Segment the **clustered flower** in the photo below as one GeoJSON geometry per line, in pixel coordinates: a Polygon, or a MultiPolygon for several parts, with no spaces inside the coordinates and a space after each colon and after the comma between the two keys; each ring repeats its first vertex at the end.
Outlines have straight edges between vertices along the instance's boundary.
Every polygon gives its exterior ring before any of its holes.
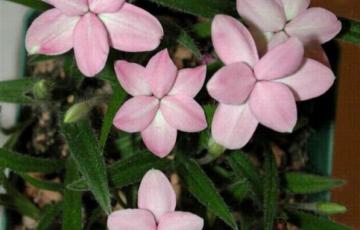
{"type": "MultiPolygon", "coordinates": [[[[259,123],[278,132],[292,132],[297,121],[297,102],[320,96],[332,86],[335,78],[321,45],[335,37],[341,29],[341,24],[334,14],[322,8],[308,8],[311,0],[237,0],[237,11],[246,23],[248,28],[235,18],[225,15],[216,15],[212,22],[212,40],[216,53],[224,65],[207,83],[208,94],[219,103],[211,125],[212,137],[219,144],[229,149],[240,149],[249,142],[259,123]]],[[[121,51],[134,52],[150,51],[157,48],[164,34],[161,24],[154,16],[142,9],[123,0],[45,0],[55,7],[41,14],[31,25],[26,35],[26,48],[30,54],[58,55],[67,52],[73,48],[78,67],[83,74],[89,77],[95,76],[105,67],[110,47],[121,51]]],[[[194,99],[204,85],[206,73],[206,66],[178,70],[171,58],[166,48],[151,58],[146,67],[123,60],[115,62],[116,75],[123,89],[133,97],[124,103],[116,114],[113,123],[118,129],[131,133],[140,132],[145,145],[151,152],[160,157],[165,157],[172,151],[175,145],[178,131],[189,132],[199,132],[207,127],[205,115],[202,108],[194,99]]],[[[108,225],[110,230],[130,230],[134,229],[151,230],[199,230],[203,228],[203,220],[194,214],[175,211],[176,195],[165,175],[159,171],[151,170],[144,177],[140,186],[138,200],[138,209],[116,211],[109,216],[108,225]]]]}

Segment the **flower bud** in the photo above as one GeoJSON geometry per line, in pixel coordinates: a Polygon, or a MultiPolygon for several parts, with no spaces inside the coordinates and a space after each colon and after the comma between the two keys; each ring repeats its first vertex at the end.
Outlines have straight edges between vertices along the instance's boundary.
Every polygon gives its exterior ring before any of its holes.
{"type": "Polygon", "coordinates": [[[51,86],[49,82],[45,80],[41,80],[37,82],[36,82],[33,87],[32,90],[33,94],[36,99],[44,99],[48,97],[49,97],[50,94],[51,86]]]}
{"type": "Polygon", "coordinates": [[[81,102],[71,106],[66,112],[64,118],[64,123],[72,123],[78,121],[83,118],[87,116],[92,107],[88,102],[81,102]]]}
{"type": "Polygon", "coordinates": [[[316,204],[316,211],[323,214],[328,215],[332,215],[336,214],[345,213],[347,210],[347,208],[339,204],[330,202],[320,202],[316,204]]]}
{"type": "Polygon", "coordinates": [[[208,151],[210,155],[214,157],[214,159],[218,158],[220,156],[224,153],[226,149],[221,145],[220,145],[217,143],[215,141],[212,137],[210,137],[208,143],[208,151]]]}

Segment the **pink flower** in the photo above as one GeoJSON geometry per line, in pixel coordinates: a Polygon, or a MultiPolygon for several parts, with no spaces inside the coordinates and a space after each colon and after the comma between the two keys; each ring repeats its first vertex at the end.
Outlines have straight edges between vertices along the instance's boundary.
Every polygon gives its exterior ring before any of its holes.
{"type": "Polygon", "coordinates": [[[112,123],[119,129],[130,133],[141,132],[142,139],[149,150],[159,157],[164,157],[170,153],[175,144],[177,136],[177,130],[188,132],[199,132],[207,127],[205,115],[201,106],[193,99],[201,89],[205,81],[206,69],[206,65],[191,69],[183,69],[179,71],[170,58],[168,51],[165,49],[152,57],[145,68],[137,64],[124,61],[116,61],[115,66],[116,73],[121,86],[133,97],[124,103],[117,113],[112,123]]]}
{"type": "Polygon", "coordinates": [[[113,212],[108,218],[108,229],[111,230],[201,230],[204,224],[203,219],[191,213],[175,211],[176,203],[176,195],[173,188],[164,174],[158,170],[149,170],[142,180],[138,193],[138,205],[139,209],[129,209],[113,212]]]}
{"type": "Polygon", "coordinates": [[[217,72],[208,83],[207,88],[210,95],[220,103],[213,118],[212,131],[213,138],[220,144],[230,149],[237,149],[242,147],[249,141],[259,123],[279,132],[292,132],[297,120],[297,111],[296,102],[316,97],[327,91],[332,85],[335,78],[331,70],[326,66],[312,59],[303,59],[304,51],[303,44],[296,38],[291,38],[268,52],[259,60],[257,49],[249,31],[238,21],[230,16],[217,15],[212,24],[212,38],[215,49],[219,57],[226,65],[217,72]]]}
{"type": "Polygon", "coordinates": [[[158,46],[163,35],[163,30],[161,25],[155,17],[137,6],[127,3],[123,0],[49,0],[45,1],[56,7],[47,11],[42,14],[33,22],[28,31],[26,37],[26,45],[27,51],[31,54],[36,54],[56,55],[64,53],[74,48],[77,65],[83,74],[90,77],[95,75],[101,71],[105,66],[109,51],[110,46],[118,50],[133,52],[149,51],[154,49],[158,46]]]}
{"type": "Polygon", "coordinates": [[[237,9],[239,13],[251,27],[251,31],[255,37],[256,42],[263,47],[258,47],[262,50],[270,49],[284,42],[290,37],[295,37],[301,40],[304,44],[306,48],[306,57],[314,58],[328,65],[328,60],[326,55],[320,44],[322,44],[334,38],[341,30],[341,23],[333,13],[322,8],[316,7],[308,8],[310,4],[310,0],[237,0],[237,9]],[[260,31],[264,34],[259,34],[260,31]]]}

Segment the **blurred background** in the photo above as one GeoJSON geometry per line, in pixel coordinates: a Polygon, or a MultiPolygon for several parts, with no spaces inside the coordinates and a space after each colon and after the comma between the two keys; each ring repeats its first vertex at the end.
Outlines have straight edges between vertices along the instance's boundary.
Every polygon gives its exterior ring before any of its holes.
{"type": "MultiPolygon", "coordinates": [[[[334,190],[332,197],[334,201],[345,205],[349,209],[346,214],[336,216],[336,220],[352,227],[355,229],[360,229],[360,117],[360,46],[356,46],[345,42],[340,42],[340,60],[338,68],[338,91],[335,140],[335,152],[333,168],[333,177],[347,180],[347,185],[339,189],[334,190]]],[[[23,29],[23,20],[28,9],[24,7],[0,0],[0,81],[14,79],[19,76],[20,48],[22,45],[23,29]]],[[[312,5],[326,8],[332,11],[339,16],[360,20],[360,7],[359,0],[312,0],[312,5]]],[[[7,127],[11,126],[15,122],[16,107],[13,105],[1,103],[0,120],[2,126],[7,127]]],[[[0,144],[2,145],[5,139],[0,132],[0,144]]]]}

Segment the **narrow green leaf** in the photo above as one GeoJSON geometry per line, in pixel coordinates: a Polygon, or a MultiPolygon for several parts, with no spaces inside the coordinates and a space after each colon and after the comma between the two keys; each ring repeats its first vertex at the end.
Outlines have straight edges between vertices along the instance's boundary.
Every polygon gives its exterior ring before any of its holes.
{"type": "Polygon", "coordinates": [[[148,152],[144,152],[137,154],[126,159],[118,161],[111,165],[108,170],[111,182],[114,187],[122,187],[139,182],[147,171],[151,169],[157,169],[162,170],[166,168],[170,165],[170,161],[166,159],[159,158],[148,152]]]}
{"type": "Polygon", "coordinates": [[[6,0],[8,1],[23,5],[34,9],[37,10],[43,11],[49,9],[49,5],[40,0],[6,0]]]}
{"type": "Polygon", "coordinates": [[[229,156],[228,161],[228,162],[233,170],[238,179],[244,178],[245,177],[249,182],[254,192],[257,196],[259,200],[262,200],[263,194],[263,180],[259,172],[259,171],[250,160],[244,152],[240,151],[235,151],[229,156]]]}
{"type": "Polygon", "coordinates": [[[101,149],[105,148],[104,147],[113,123],[113,119],[120,106],[125,100],[127,96],[127,95],[123,89],[121,88],[119,84],[113,84],[112,86],[113,90],[113,94],[108,105],[107,111],[104,117],[103,123],[101,129],[99,141],[100,150],[101,149]]]}
{"type": "Polygon", "coordinates": [[[5,102],[14,103],[25,104],[29,104],[35,102],[32,98],[26,95],[32,91],[33,87],[38,80],[39,79],[31,78],[25,78],[23,79],[17,80],[1,81],[0,84],[0,101],[5,102]]]}
{"type": "Polygon", "coordinates": [[[23,178],[24,180],[37,188],[44,190],[54,191],[63,192],[63,191],[64,188],[62,184],[58,183],[51,182],[47,181],[40,180],[28,175],[24,173],[19,173],[19,176],[23,178]]]}
{"type": "Polygon", "coordinates": [[[238,229],[236,222],[229,209],[229,208],[217,191],[214,184],[197,163],[197,162],[192,159],[186,159],[182,155],[177,158],[178,161],[177,170],[181,179],[191,194],[202,204],[233,229],[238,229]]]}
{"type": "Polygon", "coordinates": [[[234,11],[235,7],[235,3],[233,1],[225,0],[198,0],[194,1],[184,0],[149,0],[151,1],[172,9],[183,12],[199,16],[211,18],[220,13],[225,14],[230,14],[234,11]]]}
{"type": "Polygon", "coordinates": [[[9,168],[12,170],[19,172],[34,172],[51,173],[63,169],[64,163],[62,160],[48,159],[41,158],[29,156],[22,154],[14,152],[1,148],[0,149],[0,167],[9,168]]]}
{"type": "MultiPolygon", "coordinates": [[[[81,230],[82,228],[82,200],[81,201],[82,196],[81,192],[73,191],[66,188],[64,194],[64,207],[62,225],[62,230],[81,230]]],[[[65,185],[71,184],[73,182],[79,179],[78,171],[74,162],[71,158],[68,158],[66,166],[65,181],[65,185]]]]}
{"type": "Polygon", "coordinates": [[[293,223],[305,230],[351,230],[351,228],[341,224],[339,224],[323,217],[313,215],[305,212],[297,211],[288,211],[288,213],[293,223]]]}
{"type": "Polygon", "coordinates": [[[247,197],[251,194],[251,188],[250,184],[245,177],[243,179],[236,182],[230,185],[227,189],[236,201],[240,203],[241,202],[247,197]]]}
{"type": "Polygon", "coordinates": [[[52,223],[54,222],[55,218],[59,216],[62,211],[63,207],[63,202],[59,202],[53,205],[50,205],[44,208],[45,209],[39,220],[36,230],[45,230],[50,229],[52,223]]]}
{"type": "Polygon", "coordinates": [[[274,155],[270,152],[265,152],[265,166],[264,189],[264,202],[263,206],[264,210],[264,230],[272,230],[274,223],[274,219],[277,213],[277,205],[278,201],[279,189],[278,175],[276,163],[274,155]]]}
{"type": "Polygon", "coordinates": [[[0,205],[4,206],[10,209],[12,209],[24,215],[32,218],[36,220],[40,217],[40,212],[38,208],[26,197],[16,189],[14,187],[4,176],[5,175],[1,175],[1,183],[5,189],[7,194],[6,195],[0,194],[0,205]]]}
{"type": "Polygon", "coordinates": [[[342,18],[339,20],[341,20],[343,27],[341,32],[338,36],[339,39],[352,43],[356,44],[360,44],[360,22],[358,21],[351,20],[351,19],[342,18]]]}
{"type": "Polygon", "coordinates": [[[107,179],[107,175],[105,163],[100,151],[97,140],[89,123],[87,120],[83,120],[76,123],[66,124],[62,124],[61,128],[69,146],[71,154],[77,165],[79,170],[83,176],[86,180],[89,187],[99,204],[104,210],[107,214],[111,212],[109,188],[108,187],[107,179]]]}
{"type": "Polygon", "coordinates": [[[330,190],[336,187],[338,187],[344,184],[344,180],[333,179],[326,177],[321,176],[295,172],[288,172],[285,176],[286,182],[286,186],[288,191],[293,193],[302,194],[306,194],[317,193],[330,190]]]}
{"type": "Polygon", "coordinates": [[[85,178],[81,178],[79,179],[74,181],[66,186],[67,189],[75,191],[89,191],[89,187],[85,178]]]}
{"type": "Polygon", "coordinates": [[[202,57],[201,53],[195,42],[188,32],[182,28],[177,24],[173,21],[165,18],[163,18],[160,20],[164,28],[165,32],[165,38],[175,41],[181,45],[188,49],[199,59],[202,57]]]}

